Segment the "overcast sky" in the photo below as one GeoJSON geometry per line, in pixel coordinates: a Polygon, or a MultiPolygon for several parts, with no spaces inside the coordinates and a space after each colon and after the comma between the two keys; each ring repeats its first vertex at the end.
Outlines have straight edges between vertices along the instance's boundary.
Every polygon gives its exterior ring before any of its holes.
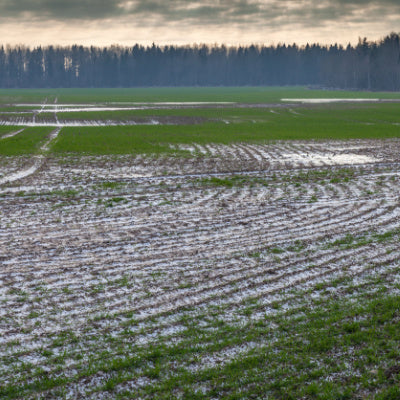
{"type": "Polygon", "coordinates": [[[359,36],[374,40],[379,39],[393,31],[400,32],[400,0],[197,0],[0,0],[0,43],[35,45],[58,44],[108,45],[113,44],[131,45],[136,43],[147,44],[154,42],[158,44],[224,43],[229,45],[248,44],[308,43],[356,43],[359,36]]]}

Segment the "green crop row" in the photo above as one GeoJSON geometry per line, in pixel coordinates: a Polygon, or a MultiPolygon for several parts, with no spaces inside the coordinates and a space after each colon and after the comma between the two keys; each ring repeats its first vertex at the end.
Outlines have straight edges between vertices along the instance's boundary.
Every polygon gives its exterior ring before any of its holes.
{"type": "Polygon", "coordinates": [[[318,97],[327,98],[383,98],[387,99],[400,98],[399,93],[385,93],[363,92],[328,90],[311,90],[305,87],[204,87],[172,87],[168,88],[125,88],[103,89],[34,89],[30,90],[24,89],[0,89],[0,103],[7,104],[17,102],[40,102],[47,98],[47,103],[52,103],[57,98],[59,103],[115,102],[175,102],[200,101],[256,103],[278,102],[283,98],[314,98],[318,97]]]}
{"type": "MultiPolygon", "coordinates": [[[[0,140],[0,155],[5,156],[17,156],[22,155],[33,154],[37,152],[42,144],[45,142],[46,138],[52,130],[52,128],[44,127],[36,128],[38,127],[32,128],[26,128],[26,129],[17,135],[12,137],[0,140]]],[[[13,131],[22,128],[14,128],[10,130],[13,131]]]]}

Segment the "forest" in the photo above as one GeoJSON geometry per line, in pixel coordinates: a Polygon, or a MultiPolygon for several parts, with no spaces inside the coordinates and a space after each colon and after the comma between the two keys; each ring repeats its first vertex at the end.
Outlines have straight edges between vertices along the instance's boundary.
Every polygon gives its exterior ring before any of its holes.
{"type": "Polygon", "coordinates": [[[114,87],[189,86],[271,86],[306,85],[321,88],[394,91],[400,91],[400,36],[396,33],[392,33],[378,41],[369,41],[365,38],[360,38],[357,44],[344,46],[335,44],[330,45],[308,44],[304,46],[282,44],[267,46],[254,45],[230,47],[223,45],[158,46],[154,44],[150,46],[135,45],[131,47],[115,45],[108,47],[87,47],[76,45],[63,47],[51,46],[30,48],[22,45],[0,47],[0,88],[114,87]]]}

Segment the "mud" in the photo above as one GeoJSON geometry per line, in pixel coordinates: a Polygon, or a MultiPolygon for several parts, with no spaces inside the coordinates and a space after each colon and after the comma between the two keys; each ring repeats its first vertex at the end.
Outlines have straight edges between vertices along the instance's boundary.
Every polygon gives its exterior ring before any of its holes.
{"type": "MultiPolygon", "coordinates": [[[[237,326],[278,312],[300,308],[312,297],[324,295],[309,288],[328,281],[329,296],[346,296],[346,286],[329,286],[329,282],[346,276],[361,291],[371,275],[387,279],[389,292],[391,282],[396,282],[400,253],[396,241],[373,241],[374,235],[400,230],[400,140],[370,141],[355,140],[346,142],[280,142],[270,145],[192,145],[178,147],[193,153],[189,158],[137,156],[53,157],[43,148],[40,163],[35,170],[11,180],[33,160],[14,158],[1,158],[0,213],[0,371],[3,382],[12,376],[16,383],[26,383],[26,372],[22,366],[28,363],[49,373],[77,376],[82,357],[98,354],[110,346],[109,337],[121,344],[129,343],[144,347],[154,343],[179,343],[185,330],[181,319],[199,317],[219,310],[218,318],[237,326]],[[332,245],[347,235],[366,242],[361,247],[332,245]],[[68,358],[61,367],[43,355],[45,349],[58,356],[68,352],[68,358]],[[78,339],[55,348],[54,339],[72,331],[78,339]],[[244,312],[248,300],[257,301],[258,310],[249,317],[244,312]],[[129,333],[126,337],[126,324],[130,321],[129,333]]],[[[201,359],[181,366],[189,371],[221,365],[263,344],[250,342],[221,352],[208,354],[201,359]]],[[[66,386],[71,398],[85,394],[104,384],[110,375],[97,373],[66,386]]],[[[140,378],[129,383],[134,388],[153,384],[151,380],[140,378]]],[[[49,140],[56,140],[56,130],[49,140]]]]}

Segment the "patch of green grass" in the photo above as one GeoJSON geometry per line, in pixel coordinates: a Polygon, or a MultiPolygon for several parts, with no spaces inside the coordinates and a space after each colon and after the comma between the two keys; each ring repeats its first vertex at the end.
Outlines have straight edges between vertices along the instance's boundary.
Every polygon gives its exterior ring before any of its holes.
{"type": "Polygon", "coordinates": [[[315,90],[304,87],[188,87],[167,87],[163,88],[109,88],[93,89],[89,88],[57,89],[0,89],[0,104],[19,103],[41,103],[46,97],[48,104],[53,103],[57,96],[59,103],[83,103],[138,102],[194,102],[198,101],[215,102],[265,103],[278,102],[283,98],[374,98],[391,99],[400,97],[398,93],[355,91],[315,90]]]}
{"type": "Polygon", "coordinates": [[[0,140],[0,155],[7,156],[12,156],[27,155],[36,153],[42,144],[45,142],[46,138],[53,129],[47,127],[35,128],[27,128],[19,134],[10,138],[0,140]]]}
{"type": "Polygon", "coordinates": [[[238,175],[234,176],[225,177],[221,178],[217,177],[204,178],[196,180],[195,179],[195,183],[199,183],[205,186],[226,187],[230,188],[235,187],[242,187],[246,185],[252,185],[259,184],[265,186],[269,185],[266,180],[262,178],[252,176],[238,175]]]}
{"type": "Polygon", "coordinates": [[[300,240],[296,240],[295,242],[287,247],[286,250],[292,252],[300,252],[306,248],[306,243],[300,240]]]}
{"type": "Polygon", "coordinates": [[[285,252],[285,249],[278,247],[273,247],[275,248],[270,248],[269,251],[271,254],[281,254],[285,252]]]}
{"type": "MultiPolygon", "coordinates": [[[[77,196],[81,193],[80,190],[70,189],[61,190],[57,190],[38,192],[30,192],[20,191],[15,193],[15,196],[18,197],[37,198],[35,197],[56,197],[67,198],[67,199],[76,197],[77,196]]],[[[52,206],[54,207],[58,207],[63,205],[70,204],[68,203],[63,203],[52,206]]]]}
{"type": "Polygon", "coordinates": [[[43,193],[48,196],[69,197],[76,197],[79,193],[79,191],[77,190],[72,189],[69,189],[65,190],[52,190],[54,191],[43,193]]]}
{"type": "MultiPolygon", "coordinates": [[[[389,121],[396,119],[399,111],[398,105],[387,104],[387,105],[376,105],[375,116],[377,122],[373,125],[366,125],[365,121],[371,116],[372,111],[359,108],[348,110],[348,115],[342,110],[318,108],[305,110],[305,114],[296,118],[288,113],[264,115],[260,122],[240,122],[229,124],[221,122],[209,122],[192,125],[124,126],[103,127],[67,128],[63,129],[57,142],[52,149],[57,153],[114,154],[171,154],[186,155],[191,153],[183,151],[177,151],[174,146],[181,144],[207,144],[211,143],[222,144],[228,144],[241,142],[252,143],[266,143],[278,140],[310,140],[333,139],[337,140],[400,137],[400,126],[389,121]],[[391,109],[386,111],[386,106],[391,109]]],[[[335,181],[352,177],[339,175],[330,177],[335,181]]],[[[234,115],[236,109],[229,109],[229,114],[234,115]]],[[[190,110],[191,113],[199,113],[199,110],[190,110]]],[[[251,109],[245,109],[248,114],[251,109]]],[[[260,113],[260,109],[254,112],[260,113]]]]}
{"type": "MultiPolygon", "coordinates": [[[[18,127],[6,126],[1,125],[0,127],[0,140],[4,140],[5,139],[1,139],[2,136],[8,133],[14,132],[19,130],[22,128],[18,127]]],[[[0,115],[1,117],[1,113],[0,115]]]]}
{"type": "Polygon", "coordinates": [[[120,204],[118,203],[124,204],[128,203],[128,200],[126,198],[122,197],[114,197],[103,201],[104,206],[107,208],[112,207],[115,205],[120,204]]]}
{"type": "Polygon", "coordinates": [[[106,182],[102,182],[96,185],[96,188],[107,189],[118,189],[127,185],[127,183],[126,182],[110,181],[104,181],[106,182]]]}
{"type": "Polygon", "coordinates": [[[351,168],[340,168],[338,169],[324,169],[304,171],[298,172],[300,173],[295,172],[292,174],[283,175],[279,178],[286,182],[295,183],[293,184],[302,183],[321,183],[327,181],[327,180],[331,183],[349,182],[350,180],[354,178],[362,172],[355,170],[351,168]]]}
{"type": "MultiPolygon", "coordinates": [[[[264,143],[279,140],[347,139],[356,138],[387,138],[400,136],[399,115],[399,103],[380,103],[378,104],[337,104],[305,106],[300,105],[279,107],[272,114],[270,108],[226,106],[205,106],[201,108],[144,110],[111,112],[73,113],[60,114],[60,118],[108,120],[107,119],[125,120],[133,117],[185,117],[196,118],[199,123],[192,125],[127,126],[91,127],[82,128],[78,127],[64,128],[54,146],[55,153],[115,154],[163,154],[184,156],[190,155],[188,151],[177,150],[175,145],[196,143],[201,144],[215,143],[220,144],[228,144],[241,142],[264,143]],[[297,114],[292,113],[290,107],[296,107],[297,114]]],[[[59,103],[99,103],[105,105],[112,102],[213,101],[248,103],[279,103],[281,98],[310,97],[337,97],[337,91],[316,91],[298,87],[294,88],[159,88],[137,89],[61,89],[28,91],[30,90],[0,90],[0,103],[42,101],[46,98],[49,104],[58,96],[59,103]]],[[[24,132],[14,138],[4,139],[4,143],[0,143],[0,154],[8,155],[31,154],[40,140],[37,136],[37,132],[44,132],[47,128],[27,128],[33,135],[24,132]]],[[[399,97],[396,93],[384,94],[361,92],[340,92],[340,97],[368,97],[391,98],[399,97]]],[[[337,182],[341,177],[332,176],[332,183],[337,182]]],[[[51,112],[47,118],[54,118],[51,112]]]]}
{"type": "MultiPolygon", "coordinates": [[[[356,398],[366,394],[374,398],[396,398],[398,391],[394,390],[399,380],[399,358],[397,338],[400,334],[400,296],[392,295],[372,298],[367,293],[354,300],[331,300],[319,305],[309,303],[299,310],[281,311],[277,315],[238,326],[231,325],[211,312],[204,316],[213,327],[212,332],[192,318],[186,318],[186,331],[178,344],[155,343],[148,347],[128,347],[114,338],[108,345],[119,351],[119,355],[114,354],[111,348],[95,355],[87,352],[88,362],[80,365],[77,375],[65,376],[59,371],[52,373],[45,373],[26,366],[24,371],[32,378],[17,385],[9,383],[0,387],[0,396],[5,399],[31,397],[52,389],[60,390],[70,384],[99,373],[108,375],[106,381],[92,391],[109,392],[108,396],[114,398],[134,398],[145,397],[161,399],[175,398],[178,392],[186,399],[199,398],[205,399],[218,398],[234,399],[245,398],[308,398],[331,399],[356,398]],[[203,366],[202,359],[211,355],[229,353],[229,348],[252,342],[260,344],[221,364],[203,366]],[[118,385],[146,376],[152,383],[146,387],[118,394],[118,385]],[[194,362],[203,367],[195,372],[185,369],[194,362]],[[204,389],[200,396],[199,385],[204,389]]],[[[53,347],[74,346],[81,349],[80,339],[67,330],[54,340],[53,347]]],[[[58,358],[61,364],[71,356],[64,351],[58,358]]],[[[249,306],[242,311],[245,316],[251,316],[253,310],[249,306]]],[[[50,358],[53,352],[49,350],[42,354],[50,358]]]]}
{"type": "MultiPolygon", "coordinates": [[[[351,123],[360,127],[391,124],[399,122],[397,116],[399,105],[390,103],[382,104],[342,104],[316,105],[304,107],[301,103],[292,106],[275,105],[268,108],[251,107],[251,101],[248,107],[239,107],[235,104],[221,106],[209,105],[201,107],[167,108],[145,109],[114,111],[66,112],[57,114],[60,120],[101,120],[126,121],[133,120],[144,123],[152,119],[157,119],[171,122],[167,117],[178,117],[174,120],[184,124],[186,120],[198,121],[195,123],[220,121],[224,123],[237,124],[243,123],[252,124],[268,123],[273,124],[284,119],[300,125],[305,121],[311,123],[315,115],[321,116],[321,122],[328,122],[334,120],[343,123],[351,123]],[[292,114],[293,106],[298,114],[292,114]]],[[[39,117],[45,120],[54,120],[54,114],[46,114],[42,113],[39,117]]],[[[323,92],[318,96],[323,97],[323,92]]],[[[280,101],[276,99],[275,103],[280,101]]]]}
{"type": "Polygon", "coordinates": [[[367,234],[355,236],[351,234],[347,234],[344,236],[332,242],[327,243],[324,247],[326,249],[337,247],[344,249],[348,249],[361,247],[373,243],[382,243],[390,241],[396,239],[400,236],[400,229],[395,229],[382,233],[378,233],[374,232],[367,234]]]}
{"type": "Polygon", "coordinates": [[[127,275],[123,275],[123,276],[114,281],[113,280],[113,285],[119,286],[122,287],[130,287],[133,283],[133,278],[127,275]]]}

